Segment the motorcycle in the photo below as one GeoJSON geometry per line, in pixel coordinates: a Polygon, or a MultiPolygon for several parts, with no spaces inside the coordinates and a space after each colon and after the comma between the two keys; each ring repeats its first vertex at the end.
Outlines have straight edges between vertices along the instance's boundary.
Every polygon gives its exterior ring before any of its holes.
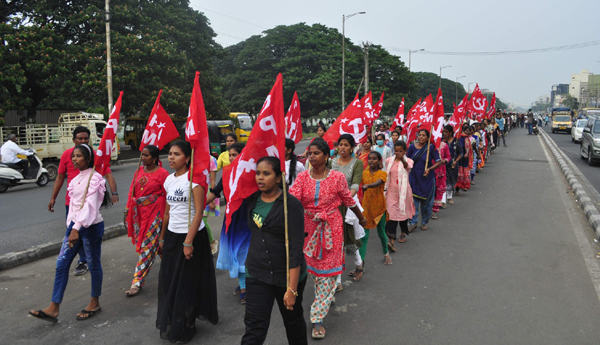
{"type": "Polygon", "coordinates": [[[540,134],[539,133],[539,131],[538,127],[537,122],[534,122],[532,125],[532,132],[536,135],[540,134]]]}
{"type": "Polygon", "coordinates": [[[17,166],[7,163],[0,163],[0,193],[4,193],[10,188],[25,184],[36,183],[38,186],[42,187],[48,184],[49,180],[49,172],[43,167],[42,163],[33,150],[28,149],[35,154],[27,156],[29,167],[29,171],[27,176],[24,176],[22,170],[17,166]]]}

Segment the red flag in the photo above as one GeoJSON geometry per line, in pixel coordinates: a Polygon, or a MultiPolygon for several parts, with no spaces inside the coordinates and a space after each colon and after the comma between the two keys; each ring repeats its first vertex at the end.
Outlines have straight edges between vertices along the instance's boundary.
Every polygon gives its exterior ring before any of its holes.
{"type": "Polygon", "coordinates": [[[483,95],[481,89],[477,83],[476,86],[472,94],[471,99],[469,103],[468,109],[471,113],[471,118],[475,119],[479,118],[482,114],[485,114],[485,110],[487,100],[485,96],[483,95]]]}
{"type": "Polygon", "coordinates": [[[444,123],[444,109],[442,91],[440,87],[437,95],[436,102],[434,106],[433,129],[431,136],[433,142],[436,148],[439,148],[442,138],[442,134],[444,123]]]}
{"type": "Polygon", "coordinates": [[[161,89],[156,100],[142,137],[139,149],[141,153],[146,145],[152,145],[157,146],[160,151],[169,142],[179,137],[179,133],[173,122],[162,106],[160,104],[160,98],[162,93],[161,89]]]}
{"type": "Polygon", "coordinates": [[[420,129],[426,129],[430,131],[433,124],[433,109],[434,105],[433,100],[430,93],[425,99],[416,109],[416,115],[419,119],[420,123],[420,129]]]}
{"type": "Polygon", "coordinates": [[[407,139],[407,144],[415,140],[417,134],[416,130],[419,124],[419,118],[416,113],[416,109],[421,103],[421,97],[409,110],[406,118],[406,122],[404,124],[403,129],[401,134],[406,135],[407,139]]]}
{"type": "Polygon", "coordinates": [[[206,191],[208,190],[210,165],[210,151],[209,138],[206,119],[206,114],[201,89],[199,83],[199,78],[200,72],[196,71],[195,78],[190,103],[185,133],[186,141],[189,142],[193,151],[193,169],[192,176],[188,177],[194,182],[203,187],[206,191]]]}
{"type": "Polygon", "coordinates": [[[262,109],[252,130],[246,146],[242,152],[228,167],[232,167],[223,173],[223,184],[226,197],[228,201],[226,209],[226,228],[230,226],[232,214],[241,206],[243,201],[259,189],[255,181],[256,169],[256,161],[265,156],[274,156],[279,158],[281,163],[281,170],[285,172],[285,126],[282,81],[282,75],[279,74],[271,91],[264,103],[262,109]]]}
{"type": "Polygon", "coordinates": [[[384,98],[384,92],[383,92],[380,97],[379,101],[377,103],[374,107],[373,112],[373,121],[379,118],[383,106],[384,98]]]}
{"type": "Polygon", "coordinates": [[[393,126],[394,129],[399,126],[403,126],[404,122],[404,99],[403,97],[397,113],[394,119],[393,126]]]}
{"type": "Polygon", "coordinates": [[[467,93],[463,99],[455,109],[453,114],[448,123],[449,125],[453,126],[454,130],[454,136],[457,137],[459,136],[462,129],[462,125],[466,116],[466,106],[468,102],[468,95],[467,93]]]}
{"type": "Polygon", "coordinates": [[[489,109],[487,113],[486,119],[490,119],[494,117],[496,112],[496,97],[494,92],[491,100],[489,109]]]}
{"type": "Polygon", "coordinates": [[[123,90],[121,91],[118,99],[113,108],[100,142],[95,154],[94,163],[97,172],[104,176],[106,174],[106,170],[110,167],[111,152],[113,151],[113,147],[118,129],[118,125],[122,101],[123,90]]]}
{"type": "Polygon", "coordinates": [[[297,94],[295,91],[291,104],[285,117],[286,137],[293,140],[297,144],[303,137],[302,133],[301,114],[300,106],[297,94]]]}
{"type": "Polygon", "coordinates": [[[488,101],[487,98],[484,98],[484,102],[483,111],[476,114],[476,120],[479,122],[483,122],[483,120],[486,116],[487,112],[488,101]]]}
{"type": "Polygon", "coordinates": [[[334,142],[338,141],[340,135],[345,134],[351,134],[357,143],[364,143],[367,139],[366,120],[363,116],[361,100],[359,99],[357,94],[354,99],[338,117],[323,137],[323,139],[329,142],[334,142]]]}
{"type": "Polygon", "coordinates": [[[370,90],[367,95],[364,96],[361,100],[361,105],[363,109],[363,116],[364,122],[366,126],[372,126],[374,122],[375,119],[373,115],[372,97],[372,93],[370,90]]]}

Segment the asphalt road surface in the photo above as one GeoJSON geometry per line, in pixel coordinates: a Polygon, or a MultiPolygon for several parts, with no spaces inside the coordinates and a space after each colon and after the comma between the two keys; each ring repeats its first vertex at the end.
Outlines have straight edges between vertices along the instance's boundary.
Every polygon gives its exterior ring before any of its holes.
{"type": "MultiPolygon", "coordinates": [[[[0,235],[2,239],[0,243],[0,255],[10,252],[23,250],[35,245],[62,240],[66,230],[64,201],[67,185],[65,181],[56,201],[54,213],[47,212],[47,207],[52,193],[53,181],[44,187],[39,187],[35,184],[26,185],[9,189],[6,193],[0,194],[0,235]]],[[[122,222],[128,190],[134,175],[136,163],[121,165],[115,165],[111,167],[116,181],[120,199],[119,203],[101,211],[107,227],[122,222]]],[[[309,140],[299,142],[296,149],[297,154],[304,152],[309,140]]],[[[161,154],[164,169],[170,170],[166,160],[166,154],[161,154]]]]}
{"type": "MultiPolygon", "coordinates": [[[[600,266],[596,254],[600,249],[566,185],[560,170],[544,150],[539,137],[526,135],[516,130],[507,136],[508,147],[499,147],[484,169],[475,179],[476,185],[439,214],[440,218],[430,222],[428,231],[415,231],[392,255],[393,265],[385,267],[378,237],[372,234],[368,246],[365,274],[360,282],[352,282],[344,272],[343,279],[345,289],[336,295],[336,302],[323,323],[327,328],[326,344],[543,344],[598,344],[600,340],[600,266]]],[[[27,316],[27,310],[45,308],[49,303],[54,276],[55,258],[48,258],[0,273],[0,297],[3,311],[0,315],[0,335],[13,344],[163,344],[154,325],[156,313],[157,266],[150,273],[141,295],[126,299],[124,292],[129,286],[137,257],[128,237],[120,237],[103,243],[102,261],[104,273],[102,312],[92,319],[82,322],[75,321],[75,315],[89,302],[89,275],[70,278],[58,324],[53,325],[27,316]]],[[[239,344],[244,330],[244,309],[232,292],[238,283],[225,272],[217,271],[219,323],[213,326],[203,321],[197,321],[198,332],[192,344],[239,344]]],[[[266,344],[286,344],[285,333],[277,308],[275,308],[266,344]]],[[[308,278],[303,304],[306,321],[313,298],[313,282],[308,278]]],[[[129,180],[128,167],[115,171],[129,180]]],[[[213,229],[220,225],[220,218],[210,218],[213,229]]],[[[48,202],[46,189],[39,207],[48,202]]],[[[27,220],[34,212],[22,212],[27,220]]]]}

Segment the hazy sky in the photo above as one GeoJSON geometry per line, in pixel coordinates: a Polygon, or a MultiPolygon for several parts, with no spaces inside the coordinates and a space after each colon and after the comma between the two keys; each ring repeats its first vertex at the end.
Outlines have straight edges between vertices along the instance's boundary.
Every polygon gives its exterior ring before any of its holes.
{"type": "Polygon", "coordinates": [[[363,11],[367,14],[354,16],[346,21],[346,36],[356,44],[366,41],[381,45],[393,54],[399,56],[408,66],[408,53],[404,49],[424,49],[426,51],[412,54],[411,70],[438,73],[440,66],[453,66],[443,70],[442,76],[451,80],[464,75],[459,81],[467,88],[468,83],[477,82],[481,87],[495,92],[503,101],[526,107],[542,95],[549,95],[552,84],[569,83],[572,73],[578,73],[585,68],[594,74],[600,72],[600,0],[561,0],[512,0],[496,1],[474,0],[451,1],[445,0],[415,1],[301,0],[297,1],[269,0],[245,1],[238,0],[220,1],[191,0],[192,7],[204,13],[210,19],[212,28],[218,33],[216,41],[226,47],[278,25],[288,25],[304,22],[310,25],[317,23],[342,30],[342,15],[363,11]],[[426,52],[490,52],[524,50],[570,45],[598,40],[598,44],[585,48],[540,53],[487,56],[455,56],[430,54],[426,52]]]}

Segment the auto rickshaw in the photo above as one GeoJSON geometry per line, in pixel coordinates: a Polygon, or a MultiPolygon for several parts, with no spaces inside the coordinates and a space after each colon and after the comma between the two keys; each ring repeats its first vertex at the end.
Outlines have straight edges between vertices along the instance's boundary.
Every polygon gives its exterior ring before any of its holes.
{"type": "Polygon", "coordinates": [[[225,137],[227,133],[234,133],[234,126],[232,120],[216,120],[212,121],[207,121],[207,125],[208,129],[210,146],[211,155],[217,158],[220,154],[226,150],[225,137]]]}

